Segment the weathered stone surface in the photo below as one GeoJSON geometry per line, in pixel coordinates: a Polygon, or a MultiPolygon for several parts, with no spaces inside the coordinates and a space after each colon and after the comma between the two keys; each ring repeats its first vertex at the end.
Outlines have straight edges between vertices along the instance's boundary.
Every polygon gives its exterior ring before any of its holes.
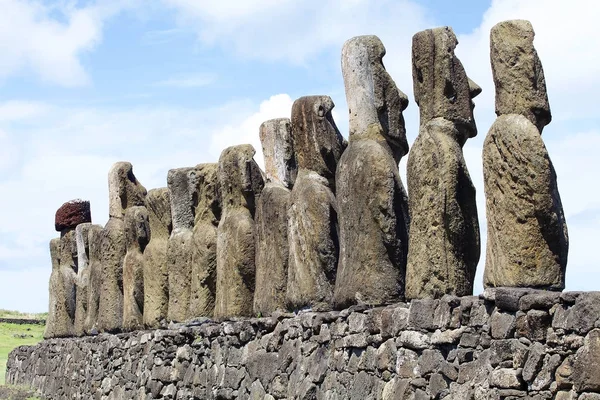
{"type": "Polygon", "coordinates": [[[331,307],[339,250],[337,216],[337,204],[334,196],[335,188],[335,173],[338,161],[346,145],[335,124],[331,112],[334,105],[329,96],[307,96],[295,100],[292,109],[292,135],[299,169],[297,179],[291,193],[288,214],[289,262],[288,266],[287,299],[288,306],[293,309],[312,307],[316,309],[326,309],[331,307]]]}
{"type": "Polygon", "coordinates": [[[217,245],[217,276],[214,318],[222,318],[236,316],[251,316],[253,311],[253,297],[255,285],[255,227],[253,219],[256,201],[262,191],[264,184],[262,173],[253,158],[255,151],[251,145],[240,145],[227,148],[221,154],[219,161],[218,176],[222,201],[222,215],[218,226],[217,245]]]}
{"type": "Polygon", "coordinates": [[[104,272],[101,257],[101,233],[104,228],[100,225],[93,225],[88,228],[89,264],[87,269],[89,272],[89,279],[87,291],[88,298],[87,303],[87,310],[84,323],[84,332],[89,335],[97,330],[97,321],[99,306],[102,277],[104,272]]]}
{"type": "Polygon", "coordinates": [[[102,272],[100,275],[101,282],[98,313],[97,320],[97,330],[103,332],[117,332],[122,330],[123,304],[123,262],[127,249],[125,234],[124,220],[112,216],[100,233],[100,263],[102,267],[102,272]]]}
{"type": "Polygon", "coordinates": [[[50,242],[50,251],[52,262],[52,272],[50,277],[49,290],[49,309],[44,338],[67,337],[74,335],[74,322],[76,303],[77,254],[75,235],[74,229],[63,233],[61,239],[52,239],[50,242]]]}
{"type": "Polygon", "coordinates": [[[413,36],[412,47],[413,84],[415,99],[420,111],[420,125],[422,126],[433,119],[442,118],[449,120],[457,127],[456,138],[461,148],[467,139],[475,136],[477,132],[473,112],[472,98],[476,96],[481,92],[481,88],[468,78],[460,61],[456,56],[454,52],[458,42],[451,27],[440,27],[419,32],[413,36]]]}
{"type": "Polygon", "coordinates": [[[92,223],[80,223],[75,229],[75,236],[77,251],[77,264],[76,295],[76,304],[74,324],[74,329],[75,335],[80,336],[86,335],[85,326],[85,321],[88,311],[90,275],[89,260],[89,232],[92,226],[92,223]]]}
{"type": "Polygon", "coordinates": [[[338,161],[346,147],[346,143],[339,131],[333,119],[331,112],[334,107],[334,103],[329,96],[305,96],[296,100],[293,104],[291,118],[293,142],[298,168],[313,171],[327,179],[335,193],[335,175],[338,161]]]}
{"type": "Polygon", "coordinates": [[[90,202],[77,199],[78,200],[72,200],[63,204],[56,212],[55,217],[55,230],[59,232],[68,229],[73,229],[79,224],[91,222],[91,217],[90,202]]]}
{"type": "Polygon", "coordinates": [[[573,380],[575,390],[580,391],[600,392],[600,329],[593,329],[585,338],[584,346],[577,351],[573,365],[573,380]]]}
{"type": "Polygon", "coordinates": [[[443,27],[419,32],[413,38],[413,82],[416,101],[420,110],[420,131],[409,156],[407,168],[410,213],[411,217],[406,282],[406,298],[441,297],[445,294],[463,296],[472,294],[476,268],[480,254],[480,238],[474,187],[468,172],[462,150],[467,139],[476,135],[472,100],[482,90],[468,78],[460,61],[453,52],[458,42],[451,28],[443,27]]]}
{"type": "Polygon", "coordinates": [[[109,220],[100,234],[100,262],[102,266],[100,295],[97,319],[97,330],[107,332],[119,332],[123,326],[123,262],[127,249],[125,234],[124,218],[125,212],[129,207],[138,206],[143,206],[147,191],[138,181],[134,174],[131,163],[125,162],[117,162],[112,166],[108,176],[109,188],[109,220]]]}
{"type": "Polygon", "coordinates": [[[533,29],[528,21],[516,20],[501,22],[492,28],[490,41],[492,69],[496,90],[496,112],[499,117],[490,129],[484,143],[483,154],[484,176],[488,225],[488,238],[484,282],[485,286],[508,286],[563,290],[568,249],[568,237],[566,224],[556,180],[556,174],[541,137],[542,128],[549,123],[551,118],[542,66],[533,45],[533,29]]]}
{"type": "Polygon", "coordinates": [[[193,230],[195,218],[195,210],[197,202],[199,182],[198,170],[194,167],[169,170],[167,180],[170,196],[173,227],[167,248],[167,261],[169,292],[168,320],[179,322],[187,319],[190,309],[192,270],[193,236],[193,230]]]}
{"type": "Polygon", "coordinates": [[[408,161],[408,184],[411,221],[406,283],[406,296],[410,298],[441,297],[445,294],[464,296],[472,294],[475,274],[480,252],[480,243],[474,187],[470,179],[459,144],[452,137],[457,131],[455,126],[446,119],[438,118],[421,127],[420,133],[414,145],[408,161]]]}
{"type": "Polygon", "coordinates": [[[123,290],[124,294],[123,311],[123,327],[125,331],[131,331],[143,328],[144,299],[144,262],[143,253],[150,239],[149,213],[145,206],[135,206],[127,209],[125,213],[124,223],[125,227],[125,235],[127,246],[127,251],[123,263],[123,290]]]}
{"type": "Polygon", "coordinates": [[[483,156],[488,228],[487,250],[484,280],[485,286],[510,286],[560,290],[564,289],[568,246],[567,230],[553,167],[538,130],[528,119],[520,115],[511,114],[499,116],[490,129],[484,143],[483,156]]]}
{"type": "Polygon", "coordinates": [[[192,263],[192,271],[189,318],[198,317],[212,317],[215,303],[217,260],[217,229],[221,213],[221,207],[218,176],[218,163],[202,164],[196,166],[198,177],[198,200],[195,210],[195,219],[193,232],[192,263]]]}
{"type": "Polygon", "coordinates": [[[551,117],[543,68],[533,43],[535,34],[531,22],[524,20],[511,20],[498,23],[492,29],[490,35],[490,53],[493,74],[496,85],[496,115],[518,114],[526,117],[542,132],[544,126],[550,123],[551,117]]]}
{"type": "Polygon", "coordinates": [[[147,192],[143,185],[138,181],[133,172],[133,167],[131,163],[127,162],[117,162],[111,168],[109,172],[109,217],[123,218],[126,208],[134,206],[143,206],[145,197],[147,192]]]}
{"type": "Polygon", "coordinates": [[[288,242],[288,215],[287,215],[291,192],[281,184],[269,182],[265,186],[258,202],[255,215],[256,231],[256,284],[254,298],[254,313],[266,316],[279,309],[286,310],[286,294],[288,270],[289,247],[288,242]]]}
{"type": "Polygon", "coordinates": [[[291,122],[289,118],[279,118],[262,122],[259,133],[262,146],[265,165],[265,170],[268,180],[274,183],[278,183],[289,189],[293,186],[297,175],[297,166],[291,130],[291,122]]]}
{"type": "MultiPolygon", "coordinates": [[[[484,301],[474,297],[446,298],[439,300],[420,300],[411,306],[412,322],[419,330],[404,327],[391,338],[384,339],[378,332],[383,323],[384,310],[410,310],[401,304],[377,308],[357,306],[338,312],[277,313],[277,317],[240,319],[218,323],[209,320],[195,321],[189,324],[171,324],[169,329],[113,335],[103,334],[91,337],[47,340],[35,346],[20,346],[12,352],[7,363],[7,383],[34,386],[43,397],[57,399],[88,399],[91,393],[108,399],[149,398],[216,398],[315,399],[444,399],[556,399],[595,398],[600,394],[600,384],[595,384],[597,354],[592,341],[600,338],[600,329],[594,330],[584,342],[583,334],[556,329],[554,341],[521,338],[493,339],[488,334],[492,315],[513,313],[498,309],[493,300],[484,301]],[[456,308],[464,314],[478,312],[482,306],[490,308],[490,313],[476,317],[479,324],[446,330],[434,321],[450,319],[456,308]],[[460,340],[438,341],[433,338],[449,331],[460,340]],[[448,314],[444,319],[438,313],[448,314]]],[[[565,304],[558,297],[555,302],[571,312],[574,304],[565,304]]],[[[592,308],[593,319],[599,319],[600,311],[592,308]]],[[[406,320],[408,316],[395,313],[393,318],[406,320]]]]}
{"type": "Polygon", "coordinates": [[[336,192],[340,233],[340,259],[337,272],[334,301],[335,308],[343,308],[358,302],[373,304],[391,303],[403,298],[409,222],[407,197],[398,170],[398,162],[408,151],[402,112],[408,104],[407,96],[399,90],[383,66],[382,58],[385,54],[385,48],[377,36],[360,36],[346,42],[342,51],[342,67],[350,116],[350,143],[340,159],[336,175],[336,192]]]}
{"type": "Polygon", "coordinates": [[[169,188],[151,189],[146,196],[145,205],[148,211],[150,232],[150,240],[143,253],[144,295],[144,307],[143,322],[146,327],[158,327],[160,321],[167,318],[168,306],[168,280],[167,247],[172,227],[169,188]]]}
{"type": "Polygon", "coordinates": [[[290,196],[288,218],[289,258],[286,296],[288,307],[295,309],[310,307],[314,309],[325,310],[331,308],[336,272],[339,249],[337,231],[337,203],[327,180],[315,172],[300,168],[296,182],[290,196]]]}

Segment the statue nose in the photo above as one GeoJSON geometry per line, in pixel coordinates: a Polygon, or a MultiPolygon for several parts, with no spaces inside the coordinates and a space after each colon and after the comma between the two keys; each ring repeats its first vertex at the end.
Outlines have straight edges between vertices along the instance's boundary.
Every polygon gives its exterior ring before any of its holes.
{"type": "Polygon", "coordinates": [[[482,92],[482,91],[481,87],[472,80],[469,77],[468,79],[470,95],[471,98],[474,98],[482,92]]]}

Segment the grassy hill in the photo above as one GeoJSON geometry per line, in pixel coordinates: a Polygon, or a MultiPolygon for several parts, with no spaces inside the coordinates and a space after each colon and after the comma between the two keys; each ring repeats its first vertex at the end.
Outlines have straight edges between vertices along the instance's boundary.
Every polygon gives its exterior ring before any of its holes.
{"type": "MultiPolygon", "coordinates": [[[[7,359],[10,351],[16,347],[23,345],[35,345],[43,339],[44,326],[37,324],[24,324],[0,323],[0,385],[5,384],[5,376],[7,359]]],[[[35,320],[46,319],[47,313],[38,314],[22,313],[14,311],[4,310],[0,310],[0,318],[27,319],[35,320]]]]}

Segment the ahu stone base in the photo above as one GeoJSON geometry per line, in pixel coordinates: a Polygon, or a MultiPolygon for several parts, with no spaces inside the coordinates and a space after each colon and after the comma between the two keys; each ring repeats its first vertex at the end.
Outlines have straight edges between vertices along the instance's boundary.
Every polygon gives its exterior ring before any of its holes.
{"type": "Polygon", "coordinates": [[[79,338],[46,340],[35,346],[21,346],[10,353],[6,377],[8,383],[31,386],[47,399],[441,399],[600,399],[600,293],[564,293],[498,288],[478,297],[445,297],[440,300],[418,300],[377,308],[354,307],[340,312],[281,314],[273,317],[217,322],[206,320],[174,325],[169,329],[79,338]]]}

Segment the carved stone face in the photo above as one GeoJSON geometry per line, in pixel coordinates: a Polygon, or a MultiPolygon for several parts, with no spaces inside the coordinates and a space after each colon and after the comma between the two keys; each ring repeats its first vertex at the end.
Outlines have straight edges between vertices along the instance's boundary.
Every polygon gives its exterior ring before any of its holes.
{"type": "Polygon", "coordinates": [[[398,160],[408,152],[404,120],[402,112],[408,105],[408,98],[403,92],[399,90],[391,77],[387,72],[383,63],[386,50],[382,42],[376,35],[354,37],[345,43],[342,52],[342,69],[350,115],[350,138],[369,138],[377,140],[380,134],[387,142],[398,160]]]}
{"type": "Polygon", "coordinates": [[[305,96],[296,100],[292,107],[292,136],[297,159],[298,167],[313,171],[331,181],[335,176],[337,164],[346,145],[333,119],[331,111],[334,107],[334,103],[329,96],[305,96]]]}
{"type": "Polygon", "coordinates": [[[240,206],[247,208],[253,212],[255,207],[255,197],[260,194],[264,185],[264,180],[261,169],[254,160],[255,150],[250,144],[245,145],[240,145],[227,148],[221,153],[218,166],[218,176],[223,204],[223,209],[240,206]]]}
{"type": "Polygon", "coordinates": [[[143,251],[150,240],[150,233],[149,216],[146,207],[139,206],[135,206],[126,210],[124,220],[126,239],[129,246],[136,247],[143,251]]]}
{"type": "Polygon", "coordinates": [[[463,145],[467,138],[476,136],[477,131],[473,113],[474,106],[473,99],[481,92],[481,88],[467,76],[462,64],[454,52],[458,42],[451,27],[442,27],[423,31],[414,35],[412,49],[413,73],[413,82],[415,98],[420,110],[420,124],[423,125],[432,119],[440,117],[452,121],[462,134],[460,140],[463,145]]]}
{"type": "Polygon", "coordinates": [[[521,20],[503,21],[493,27],[490,34],[490,52],[493,75],[496,91],[496,112],[498,116],[506,114],[519,114],[528,118],[541,131],[551,120],[551,114],[542,64],[534,47],[533,42],[535,33],[529,21],[521,20]]]}

